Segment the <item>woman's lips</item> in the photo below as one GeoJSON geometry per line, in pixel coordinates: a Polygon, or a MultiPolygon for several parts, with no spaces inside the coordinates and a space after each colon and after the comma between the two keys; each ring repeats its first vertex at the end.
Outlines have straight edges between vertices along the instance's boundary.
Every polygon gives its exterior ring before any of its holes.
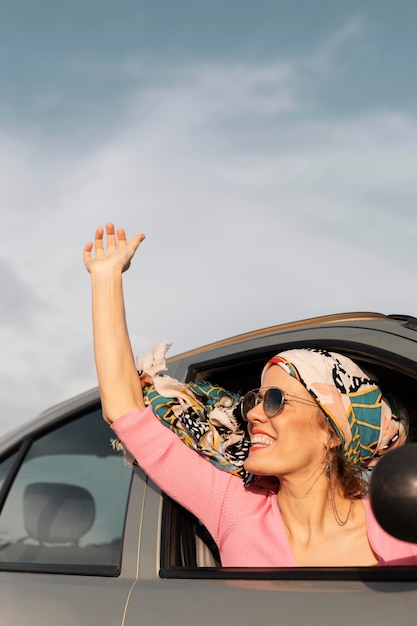
{"type": "Polygon", "coordinates": [[[276,439],[267,433],[259,429],[254,429],[251,434],[250,440],[251,444],[250,449],[261,449],[266,448],[270,446],[275,443],[276,439]]]}

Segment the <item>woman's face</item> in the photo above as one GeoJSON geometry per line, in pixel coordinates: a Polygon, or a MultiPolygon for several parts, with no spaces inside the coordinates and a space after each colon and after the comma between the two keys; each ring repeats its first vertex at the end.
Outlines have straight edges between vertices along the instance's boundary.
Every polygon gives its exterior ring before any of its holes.
{"type": "Polygon", "coordinates": [[[261,382],[262,391],[272,387],[278,387],[287,393],[309,401],[310,405],[291,398],[285,398],[283,409],[276,417],[269,418],[265,415],[262,402],[247,413],[251,446],[244,466],[247,471],[260,476],[277,476],[281,481],[292,476],[303,482],[316,475],[318,471],[322,472],[327,461],[327,435],[321,409],[311,403],[312,397],[301,383],[287,373],[280,366],[272,365],[265,373],[261,382]]]}

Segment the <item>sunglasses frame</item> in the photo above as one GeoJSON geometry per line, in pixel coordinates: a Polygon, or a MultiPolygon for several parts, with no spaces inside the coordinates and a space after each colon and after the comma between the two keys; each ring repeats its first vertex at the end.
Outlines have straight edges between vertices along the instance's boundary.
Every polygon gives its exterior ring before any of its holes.
{"type": "Polygon", "coordinates": [[[280,388],[275,386],[270,387],[262,387],[250,390],[243,395],[240,400],[240,411],[243,421],[248,422],[247,413],[252,410],[259,404],[263,404],[263,410],[268,419],[275,417],[281,413],[284,407],[286,399],[298,401],[302,403],[318,406],[317,402],[314,400],[309,400],[295,396],[286,392],[280,388]],[[281,394],[281,401],[278,410],[272,414],[268,414],[267,410],[265,410],[265,399],[269,391],[279,391],[281,394]],[[248,410],[244,411],[244,402],[249,394],[254,394],[256,400],[252,407],[248,410]],[[265,392],[261,395],[260,392],[265,388],[265,392]]]}

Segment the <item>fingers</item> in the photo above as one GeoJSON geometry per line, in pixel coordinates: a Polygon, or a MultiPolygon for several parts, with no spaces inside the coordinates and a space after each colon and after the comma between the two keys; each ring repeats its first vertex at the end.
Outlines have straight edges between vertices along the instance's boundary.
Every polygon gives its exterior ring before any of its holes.
{"type": "Polygon", "coordinates": [[[131,246],[133,248],[134,252],[145,238],[145,234],[143,233],[137,234],[131,238],[130,242],[127,242],[125,230],[121,228],[117,228],[117,235],[118,243],[119,247],[131,246]]]}
{"type": "Polygon", "coordinates": [[[93,247],[93,243],[90,241],[85,245],[83,253],[83,259],[84,263],[88,270],[88,266],[91,259],[91,254],[93,247]]]}
{"type": "Polygon", "coordinates": [[[117,231],[117,235],[119,246],[124,247],[126,246],[126,237],[125,230],[121,228],[118,228],[117,231]]]}
{"type": "Polygon", "coordinates": [[[102,258],[106,256],[104,237],[104,232],[106,233],[107,255],[110,254],[119,248],[131,247],[132,256],[133,256],[140,244],[145,239],[145,235],[142,233],[133,236],[129,242],[127,242],[125,230],[121,228],[118,228],[116,233],[113,223],[107,223],[105,229],[101,228],[97,228],[95,235],[94,245],[92,242],[88,242],[84,248],[84,261],[91,259],[93,250],[94,249],[96,258],[102,258]]]}
{"type": "Polygon", "coordinates": [[[117,248],[117,241],[116,239],[114,225],[111,223],[107,223],[106,226],[107,243],[107,247],[108,253],[110,253],[117,248]]]}
{"type": "Polygon", "coordinates": [[[84,248],[84,256],[91,256],[91,252],[93,248],[93,244],[91,241],[87,243],[84,248]]]}
{"type": "Polygon", "coordinates": [[[137,249],[142,242],[146,237],[144,233],[140,233],[132,237],[132,238],[129,243],[129,244],[133,249],[133,254],[137,249]]]}
{"type": "Polygon", "coordinates": [[[104,232],[102,228],[98,228],[96,231],[95,236],[95,245],[94,243],[96,257],[98,258],[104,256],[104,249],[103,240],[104,232]]]}

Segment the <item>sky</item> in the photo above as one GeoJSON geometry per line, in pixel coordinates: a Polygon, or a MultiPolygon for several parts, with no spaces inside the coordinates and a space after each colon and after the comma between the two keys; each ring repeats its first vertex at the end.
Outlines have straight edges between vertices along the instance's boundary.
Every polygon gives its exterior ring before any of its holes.
{"type": "Polygon", "coordinates": [[[147,236],[125,278],[127,317],[135,355],[146,354],[157,340],[172,340],[170,355],[257,328],[333,313],[358,311],[417,315],[417,210],[417,84],[415,67],[417,4],[412,0],[352,0],[348,3],[312,0],[115,0],[0,0],[0,289],[0,336],[1,340],[0,435],[36,416],[40,411],[96,385],[92,346],[89,277],[82,264],[82,249],[97,227],[111,221],[126,229],[128,237],[139,231],[147,236]]]}

